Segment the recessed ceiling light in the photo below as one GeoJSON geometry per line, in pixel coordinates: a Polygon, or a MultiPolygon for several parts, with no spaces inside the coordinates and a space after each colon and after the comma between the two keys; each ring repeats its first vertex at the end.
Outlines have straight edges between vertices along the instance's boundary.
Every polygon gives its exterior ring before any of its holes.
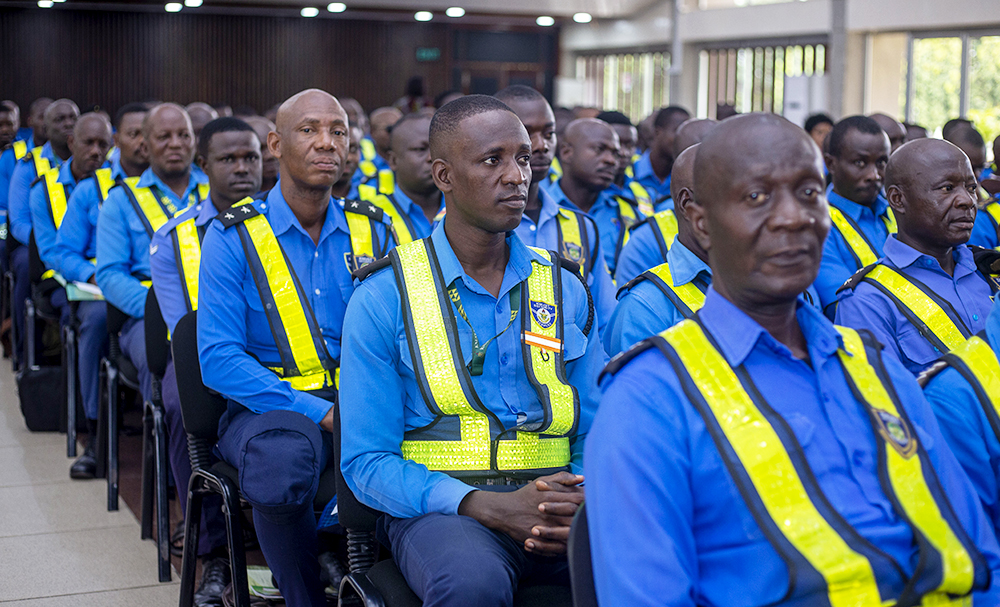
{"type": "Polygon", "coordinates": [[[166,12],[176,13],[181,11],[183,7],[182,3],[176,2],[170,2],[165,5],[166,12]]]}
{"type": "Polygon", "coordinates": [[[203,0],[184,0],[184,4],[185,6],[194,8],[202,6],[203,2],[203,0]]]}
{"type": "Polygon", "coordinates": [[[588,23],[592,21],[592,16],[588,13],[584,12],[580,12],[573,15],[573,20],[578,23],[588,23]]]}
{"type": "Polygon", "coordinates": [[[38,0],[37,5],[41,8],[49,8],[53,7],[54,3],[53,0],[38,0]]]}
{"type": "Polygon", "coordinates": [[[453,18],[459,18],[465,15],[465,9],[460,7],[449,7],[445,12],[446,16],[453,18]]]}
{"type": "Polygon", "coordinates": [[[334,2],[327,5],[327,10],[332,13],[340,13],[345,12],[347,8],[346,4],[339,2],[334,2]]]}
{"type": "Polygon", "coordinates": [[[536,23],[538,26],[547,27],[554,26],[555,22],[554,18],[550,16],[540,16],[536,19],[536,23]]]}
{"type": "Polygon", "coordinates": [[[315,7],[305,7],[301,9],[300,14],[303,17],[310,18],[318,16],[319,13],[319,9],[315,7]]]}
{"type": "Polygon", "coordinates": [[[432,20],[433,16],[433,13],[429,11],[419,11],[414,14],[415,20],[422,22],[426,22],[432,20]]]}
{"type": "Polygon", "coordinates": [[[67,1],[65,0],[52,0],[56,3],[61,3],[67,1]]]}

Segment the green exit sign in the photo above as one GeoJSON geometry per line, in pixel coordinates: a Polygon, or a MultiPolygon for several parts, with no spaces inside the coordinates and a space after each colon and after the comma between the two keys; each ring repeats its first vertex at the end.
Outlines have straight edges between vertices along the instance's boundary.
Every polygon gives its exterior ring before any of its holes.
{"type": "Polygon", "coordinates": [[[439,60],[441,56],[441,49],[436,47],[418,47],[416,51],[416,60],[419,62],[430,62],[439,60]]]}

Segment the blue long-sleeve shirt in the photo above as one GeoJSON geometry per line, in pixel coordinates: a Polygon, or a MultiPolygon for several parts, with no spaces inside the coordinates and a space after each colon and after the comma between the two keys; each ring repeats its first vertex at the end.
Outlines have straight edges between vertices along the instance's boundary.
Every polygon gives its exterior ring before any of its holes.
{"type": "MultiPolygon", "coordinates": [[[[787,567],[757,524],[730,475],[698,410],[691,404],[670,362],[655,348],[638,355],[605,384],[605,394],[587,442],[587,504],[596,588],[600,604],[669,607],[746,607],[778,603],[790,584],[787,567]]],[[[699,316],[730,366],[742,366],[755,383],[763,399],[788,423],[820,487],[834,509],[864,537],[895,560],[908,576],[917,566],[917,548],[909,526],[897,514],[878,481],[878,444],[865,410],[853,395],[835,352],[842,342],[834,327],[819,311],[800,300],[797,318],[808,345],[809,361],[800,360],[748,316],[711,288],[699,316]]],[[[985,557],[995,579],[1000,565],[997,543],[970,484],[943,436],[913,377],[891,357],[884,360],[888,376],[908,414],[962,526],[985,557]]],[[[898,596],[905,583],[888,567],[874,572],[898,596]]],[[[977,606],[1000,603],[1000,587],[976,595],[977,606]]]]}
{"type": "MultiPolygon", "coordinates": [[[[436,419],[422,398],[415,376],[404,325],[398,289],[393,272],[386,268],[363,281],[347,309],[340,391],[342,427],[358,429],[343,435],[342,468],[346,481],[360,501],[396,517],[413,517],[432,512],[456,514],[463,498],[473,487],[449,476],[403,458],[400,447],[404,432],[426,426],[436,419]]],[[[437,226],[430,238],[436,250],[445,285],[454,283],[471,324],[482,342],[503,331],[511,317],[508,293],[530,275],[533,259],[548,266],[548,262],[527,248],[514,233],[506,237],[511,252],[498,297],[493,296],[465,273],[445,234],[444,225],[437,226]]],[[[484,406],[496,415],[505,428],[542,421],[542,406],[524,371],[520,337],[521,309],[512,326],[488,346],[482,375],[471,377],[472,385],[484,406]]],[[[588,316],[586,297],[582,284],[562,268],[562,280],[566,379],[578,390],[580,403],[579,428],[571,440],[572,470],[581,473],[583,444],[599,399],[596,377],[607,359],[594,332],[587,338],[582,332],[588,316]]],[[[458,339],[467,358],[471,355],[471,331],[465,321],[458,320],[458,339]]]]}
{"type": "MultiPolygon", "coordinates": [[[[968,244],[991,249],[996,248],[1000,245],[1000,240],[998,240],[998,228],[991,216],[983,207],[978,210],[973,229],[968,244]]],[[[987,204],[996,204],[994,201],[987,204]]]]}
{"type": "Polygon", "coordinates": [[[620,254],[615,272],[615,281],[617,285],[622,286],[643,272],[665,262],[651,220],[633,228],[629,234],[629,239],[624,245],[620,254]]]}
{"type": "MultiPolygon", "coordinates": [[[[609,272],[613,277],[616,267],[616,260],[615,255],[620,234],[623,227],[618,217],[618,202],[610,192],[606,190],[600,193],[587,214],[594,219],[597,224],[605,261],[609,272]]],[[[546,191],[559,205],[577,211],[581,211],[565,194],[561,188],[561,179],[551,184],[546,191]]],[[[637,221],[644,217],[636,210],[637,221]]]]}
{"type": "MultiPolygon", "coordinates": [[[[235,413],[240,406],[258,413],[274,410],[291,410],[302,414],[319,423],[331,407],[331,403],[314,395],[296,390],[264,366],[280,367],[281,361],[255,281],[251,273],[237,229],[225,229],[221,223],[213,221],[207,230],[202,247],[202,261],[199,284],[198,339],[204,384],[230,398],[230,412],[235,413]]],[[[331,199],[317,245],[300,224],[283,197],[280,182],[270,191],[266,200],[254,203],[258,211],[267,218],[314,312],[329,354],[334,359],[341,358],[341,339],[345,309],[354,289],[346,257],[352,250],[347,220],[338,201],[331,199]]],[[[376,234],[381,244],[387,243],[384,224],[376,224],[376,234]]],[[[220,429],[229,424],[224,416],[220,429]]]]}
{"type": "MultiPolygon", "coordinates": [[[[956,263],[953,276],[949,276],[935,259],[916,250],[891,236],[885,243],[883,263],[894,269],[901,270],[926,286],[941,299],[950,304],[972,335],[983,329],[990,311],[992,290],[989,284],[977,271],[971,250],[965,245],[955,246],[953,256],[956,263]]],[[[885,347],[886,355],[891,355],[916,376],[943,354],[925,338],[888,297],[871,284],[862,281],[852,290],[843,290],[837,307],[836,322],[841,325],[859,329],[869,329],[885,347]]]]}
{"type": "MultiPolygon", "coordinates": [[[[641,340],[658,333],[680,322],[685,317],[659,288],[649,280],[643,280],[626,291],[622,292],[609,322],[608,329],[604,336],[605,349],[610,356],[614,356],[641,340]]],[[[703,293],[711,283],[712,272],[708,265],[676,239],[668,253],[667,260],[675,287],[693,282],[703,293]]]]}
{"type": "Polygon", "coordinates": [[[208,199],[178,214],[153,235],[150,245],[150,263],[151,277],[162,316],[171,334],[176,324],[187,312],[187,301],[183,279],[178,270],[174,242],[174,231],[178,225],[194,217],[195,225],[199,230],[210,223],[219,213],[213,203],[208,199]]]}
{"type": "MultiPolygon", "coordinates": [[[[101,194],[96,178],[91,177],[78,183],[67,203],[67,209],[62,226],[58,232],[54,246],[54,257],[58,260],[59,266],[58,270],[67,281],[88,282],[96,273],[95,263],[97,251],[96,228],[101,205],[101,194]]],[[[112,179],[125,178],[124,174],[119,163],[112,162],[112,179]]]]}
{"type": "MultiPolygon", "coordinates": [[[[54,223],[51,213],[48,195],[46,190],[47,186],[45,180],[40,180],[31,188],[29,200],[29,208],[35,241],[39,256],[46,268],[60,271],[61,265],[55,246],[58,231],[54,223]]],[[[67,204],[76,186],[76,181],[71,170],[72,158],[64,162],[59,169],[59,175],[56,181],[64,186],[67,199],[67,204]]]]}
{"type": "MultiPolygon", "coordinates": [[[[947,441],[974,486],[988,518],[992,522],[995,534],[1000,532],[1000,443],[971,384],[957,370],[949,366],[931,379],[925,388],[924,393],[936,416],[947,441]]],[[[985,330],[987,342],[995,352],[1000,352],[1000,298],[994,304],[987,321],[985,330]]]]}
{"type": "Polygon", "coordinates": [[[664,206],[665,201],[671,198],[670,188],[671,180],[670,174],[662,181],[657,177],[653,169],[650,156],[651,152],[647,150],[632,164],[633,174],[632,179],[639,182],[649,193],[652,196],[654,205],[656,205],[656,211],[662,210],[662,208],[672,208],[672,203],[668,206],[664,206]]]}
{"type": "MultiPolygon", "coordinates": [[[[588,285],[594,302],[598,335],[603,336],[610,316],[615,306],[615,288],[605,264],[603,245],[595,229],[587,222],[587,240],[593,251],[587,251],[587,255],[597,255],[593,261],[593,267],[587,278],[588,285]]],[[[524,244],[548,250],[553,250],[568,258],[567,252],[558,250],[559,231],[558,226],[559,203],[545,190],[539,187],[539,196],[541,208],[537,225],[525,213],[515,231],[524,244]]]]}
{"type": "MultiPolygon", "coordinates": [[[[8,209],[8,196],[10,183],[17,161],[13,147],[1,151],[0,156],[0,211],[5,215],[8,209]]],[[[26,146],[29,151],[34,147],[33,136],[26,139],[26,146]]]]}
{"type": "MultiPolygon", "coordinates": [[[[32,184],[38,177],[33,160],[26,160],[27,157],[18,162],[11,177],[8,196],[8,217],[9,233],[22,244],[28,244],[31,232],[30,190],[32,184]]],[[[64,162],[52,152],[51,143],[46,143],[42,148],[42,155],[49,160],[51,167],[59,167],[64,162]]]]}
{"type": "MultiPolygon", "coordinates": [[[[141,284],[141,277],[150,278],[149,255],[150,237],[147,233],[143,222],[132,205],[123,186],[112,190],[101,209],[97,226],[97,259],[96,280],[107,301],[133,318],[143,318],[147,287],[141,284]]],[[[178,197],[150,168],[139,177],[138,187],[156,186],[179,210],[197,202],[197,186],[207,181],[203,174],[191,173],[188,185],[183,195],[178,197]]]]}
{"type": "MultiPolygon", "coordinates": [[[[860,269],[850,247],[835,226],[831,228],[824,245],[823,254],[819,272],[814,285],[818,293],[824,313],[830,318],[834,318],[837,299],[836,291],[860,269]]],[[[864,236],[872,246],[877,256],[883,256],[883,247],[889,232],[883,218],[887,216],[889,208],[887,201],[879,194],[872,207],[853,202],[834,192],[831,185],[827,190],[828,202],[857,224],[864,236]]]]}

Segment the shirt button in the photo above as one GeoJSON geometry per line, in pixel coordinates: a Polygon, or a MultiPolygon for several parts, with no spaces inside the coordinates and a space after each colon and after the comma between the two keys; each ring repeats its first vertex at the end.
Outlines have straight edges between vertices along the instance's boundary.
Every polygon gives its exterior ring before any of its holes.
{"type": "Polygon", "coordinates": [[[261,206],[261,209],[266,209],[267,207],[267,205],[263,203],[259,206],[261,206]]]}
{"type": "Polygon", "coordinates": [[[321,294],[321,293],[320,289],[315,289],[315,291],[314,291],[317,296],[321,294]]]}
{"type": "Polygon", "coordinates": [[[503,307],[501,303],[499,303],[496,305],[496,309],[497,313],[502,313],[503,311],[503,307]]]}
{"type": "Polygon", "coordinates": [[[319,256],[319,254],[317,250],[314,254],[314,257],[318,258],[319,256]]]}
{"type": "Polygon", "coordinates": [[[503,355],[500,360],[502,365],[506,365],[508,361],[508,357],[507,355],[503,355]]]}
{"type": "Polygon", "coordinates": [[[534,231],[536,230],[536,226],[534,225],[530,225],[529,228],[530,231],[534,231]]]}
{"type": "Polygon", "coordinates": [[[973,320],[974,320],[978,321],[979,317],[978,315],[973,315],[973,320]]]}

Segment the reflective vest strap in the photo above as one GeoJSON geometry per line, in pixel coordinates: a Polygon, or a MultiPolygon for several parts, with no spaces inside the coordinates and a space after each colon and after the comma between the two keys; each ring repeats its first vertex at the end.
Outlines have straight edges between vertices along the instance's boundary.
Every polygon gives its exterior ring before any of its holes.
{"type": "Polygon", "coordinates": [[[137,187],[139,177],[131,177],[124,180],[126,191],[130,193],[129,197],[137,214],[143,222],[150,239],[160,227],[169,221],[169,217],[149,187],[137,187]]]}
{"type": "MultiPolygon", "coordinates": [[[[565,437],[575,429],[579,408],[579,397],[576,389],[568,383],[565,376],[564,347],[563,343],[566,310],[563,306],[561,274],[557,258],[553,253],[532,247],[534,251],[554,265],[546,265],[536,261],[532,261],[532,271],[527,280],[527,290],[522,289],[522,351],[525,369],[532,384],[535,388],[546,415],[541,427],[534,432],[565,437]],[[552,317],[544,325],[539,319],[545,320],[544,316],[535,312],[534,306],[547,306],[552,308],[552,317]]],[[[567,465],[569,458],[567,443],[565,456],[561,462],[552,462],[540,467],[555,467],[567,465]]]]}
{"type": "Polygon", "coordinates": [[[672,245],[678,233],[678,226],[675,213],[671,210],[665,210],[654,214],[652,227],[656,236],[665,263],[668,250],[672,245]]]}
{"type": "Polygon", "coordinates": [[[370,201],[374,201],[378,194],[377,190],[374,186],[366,184],[362,184],[358,186],[358,195],[361,200],[370,201]]]}
{"type": "Polygon", "coordinates": [[[881,218],[887,229],[890,234],[896,234],[898,230],[897,229],[897,223],[892,209],[888,208],[886,211],[886,215],[881,218]]]}
{"type": "Polygon", "coordinates": [[[949,304],[943,301],[939,302],[928,290],[901,273],[883,264],[878,264],[862,279],[872,284],[890,298],[903,315],[908,318],[928,341],[942,352],[947,352],[961,346],[971,334],[949,304]]]}
{"type": "Polygon", "coordinates": [[[618,208],[618,217],[620,224],[614,259],[616,263],[624,245],[627,242],[629,230],[637,223],[638,219],[636,212],[628,200],[621,197],[615,197],[618,208]]]}
{"type": "Polygon", "coordinates": [[[642,276],[649,280],[660,289],[683,315],[687,318],[691,318],[704,304],[707,295],[691,282],[677,286],[673,284],[673,279],[668,264],[663,263],[643,273],[642,276]]]}
{"type": "Polygon", "coordinates": [[[378,191],[382,194],[393,194],[395,189],[394,182],[394,173],[390,170],[384,169],[378,172],[378,191]]]}
{"type": "Polygon", "coordinates": [[[363,160],[372,161],[377,157],[377,151],[372,140],[366,138],[362,138],[359,143],[359,146],[363,160]]]}
{"type": "Polygon", "coordinates": [[[259,215],[237,224],[254,279],[265,306],[267,317],[285,369],[285,376],[324,374],[332,365],[315,322],[309,322],[313,314],[308,302],[303,296],[282,248],[265,216],[259,215]]]}
{"type": "Polygon", "coordinates": [[[632,193],[637,203],[640,213],[646,216],[651,216],[655,214],[655,209],[653,205],[651,197],[646,189],[637,181],[632,180],[628,185],[629,189],[632,193]]]}
{"type": "MultiPolygon", "coordinates": [[[[819,511],[810,496],[786,447],[771,423],[750,396],[733,370],[695,321],[686,320],[664,332],[655,341],[680,376],[691,380],[682,382],[689,397],[704,419],[716,445],[747,504],[760,504],[764,509],[758,522],[763,528],[779,533],[798,554],[823,577],[831,607],[863,605],[880,606],[882,601],[870,560],[852,548],[819,511]],[[746,477],[749,483],[739,480],[746,477]],[[735,457],[727,457],[731,451],[735,457]]],[[[794,568],[789,567],[790,584],[794,584],[794,568]]],[[[757,518],[758,508],[750,508],[757,518]]]]}
{"type": "Polygon", "coordinates": [[[23,158],[26,154],[28,150],[27,147],[27,142],[22,140],[17,141],[13,142],[13,149],[15,160],[19,160],[23,158]]]}
{"type": "Polygon", "coordinates": [[[960,373],[973,388],[982,406],[996,437],[1000,440],[1000,362],[988,343],[979,336],[972,336],[966,343],[947,354],[943,359],[960,373]]]}
{"type": "Polygon", "coordinates": [[[50,162],[43,154],[43,147],[39,146],[32,149],[32,159],[37,178],[45,174],[52,167],[50,162]]]}
{"type": "Polygon", "coordinates": [[[549,178],[550,182],[555,182],[563,176],[563,170],[560,163],[559,159],[554,157],[550,166],[550,171],[549,178]]]}
{"type": "Polygon", "coordinates": [[[985,211],[993,224],[993,225],[999,241],[1000,239],[1000,203],[996,202],[990,202],[981,210],[985,211]]]}
{"type": "Polygon", "coordinates": [[[592,255],[589,249],[586,226],[582,215],[566,209],[560,209],[558,213],[559,250],[563,256],[579,265],[581,276],[586,277],[592,269],[593,263],[592,255]]]}
{"type": "MultiPolygon", "coordinates": [[[[981,568],[984,563],[973,563],[973,554],[982,560],[959,524],[954,527],[948,521],[958,522],[939,485],[925,450],[920,448],[919,440],[906,412],[889,392],[870,361],[862,338],[855,330],[837,326],[843,340],[844,350],[838,350],[838,357],[856,394],[868,410],[873,424],[885,443],[880,450],[880,466],[884,474],[880,474],[886,493],[895,497],[902,514],[926,543],[920,550],[931,549],[937,552],[944,573],[937,591],[963,597],[971,592],[975,583],[984,584],[989,576],[981,568]],[[931,491],[930,482],[939,490],[931,491]]],[[[921,563],[935,562],[921,554],[921,563]]],[[[876,349],[872,348],[875,360],[881,366],[876,349]]]]}
{"type": "Polygon", "coordinates": [[[198,309],[199,287],[199,274],[201,254],[201,245],[197,228],[194,217],[176,225],[173,232],[173,239],[177,266],[185,292],[185,300],[189,312],[198,309]]]}
{"type": "Polygon", "coordinates": [[[874,248],[861,231],[859,226],[850,218],[839,209],[829,204],[829,212],[833,225],[844,239],[851,251],[858,265],[858,269],[876,263],[879,257],[874,248]]]}
{"type": "Polygon", "coordinates": [[[451,309],[446,295],[447,285],[441,284],[436,257],[427,238],[396,247],[390,255],[401,299],[405,326],[415,371],[425,401],[432,410],[441,415],[458,416],[460,421],[460,439],[453,441],[426,441],[404,440],[400,447],[404,458],[423,464],[432,470],[461,471],[486,471],[491,469],[491,438],[489,418],[471,405],[479,400],[468,382],[463,382],[463,369],[457,368],[463,358],[452,316],[450,325],[442,311],[451,309]]]}
{"type": "Polygon", "coordinates": [[[48,201],[49,212],[56,230],[60,228],[67,209],[67,202],[65,186],[58,181],[59,173],[59,168],[52,168],[44,174],[45,189],[48,201]]]}
{"type": "Polygon", "coordinates": [[[197,203],[200,203],[208,199],[210,192],[210,183],[201,183],[197,185],[197,203]]]}
{"type": "Polygon", "coordinates": [[[107,168],[101,168],[95,172],[94,177],[97,184],[101,202],[106,200],[112,187],[114,187],[115,183],[111,173],[111,169],[107,168]]]}
{"type": "MultiPolygon", "coordinates": [[[[387,196],[382,194],[378,194],[368,201],[381,209],[391,219],[391,229],[394,235],[397,246],[403,244],[410,242],[416,239],[415,231],[409,216],[401,209],[397,205],[394,196],[387,196]]],[[[368,187],[373,190],[370,186],[360,186],[363,187],[368,187]]]]}
{"type": "Polygon", "coordinates": [[[346,220],[348,224],[352,246],[353,267],[351,271],[356,270],[376,260],[375,249],[376,251],[375,234],[371,219],[367,215],[345,211],[346,220]]]}

